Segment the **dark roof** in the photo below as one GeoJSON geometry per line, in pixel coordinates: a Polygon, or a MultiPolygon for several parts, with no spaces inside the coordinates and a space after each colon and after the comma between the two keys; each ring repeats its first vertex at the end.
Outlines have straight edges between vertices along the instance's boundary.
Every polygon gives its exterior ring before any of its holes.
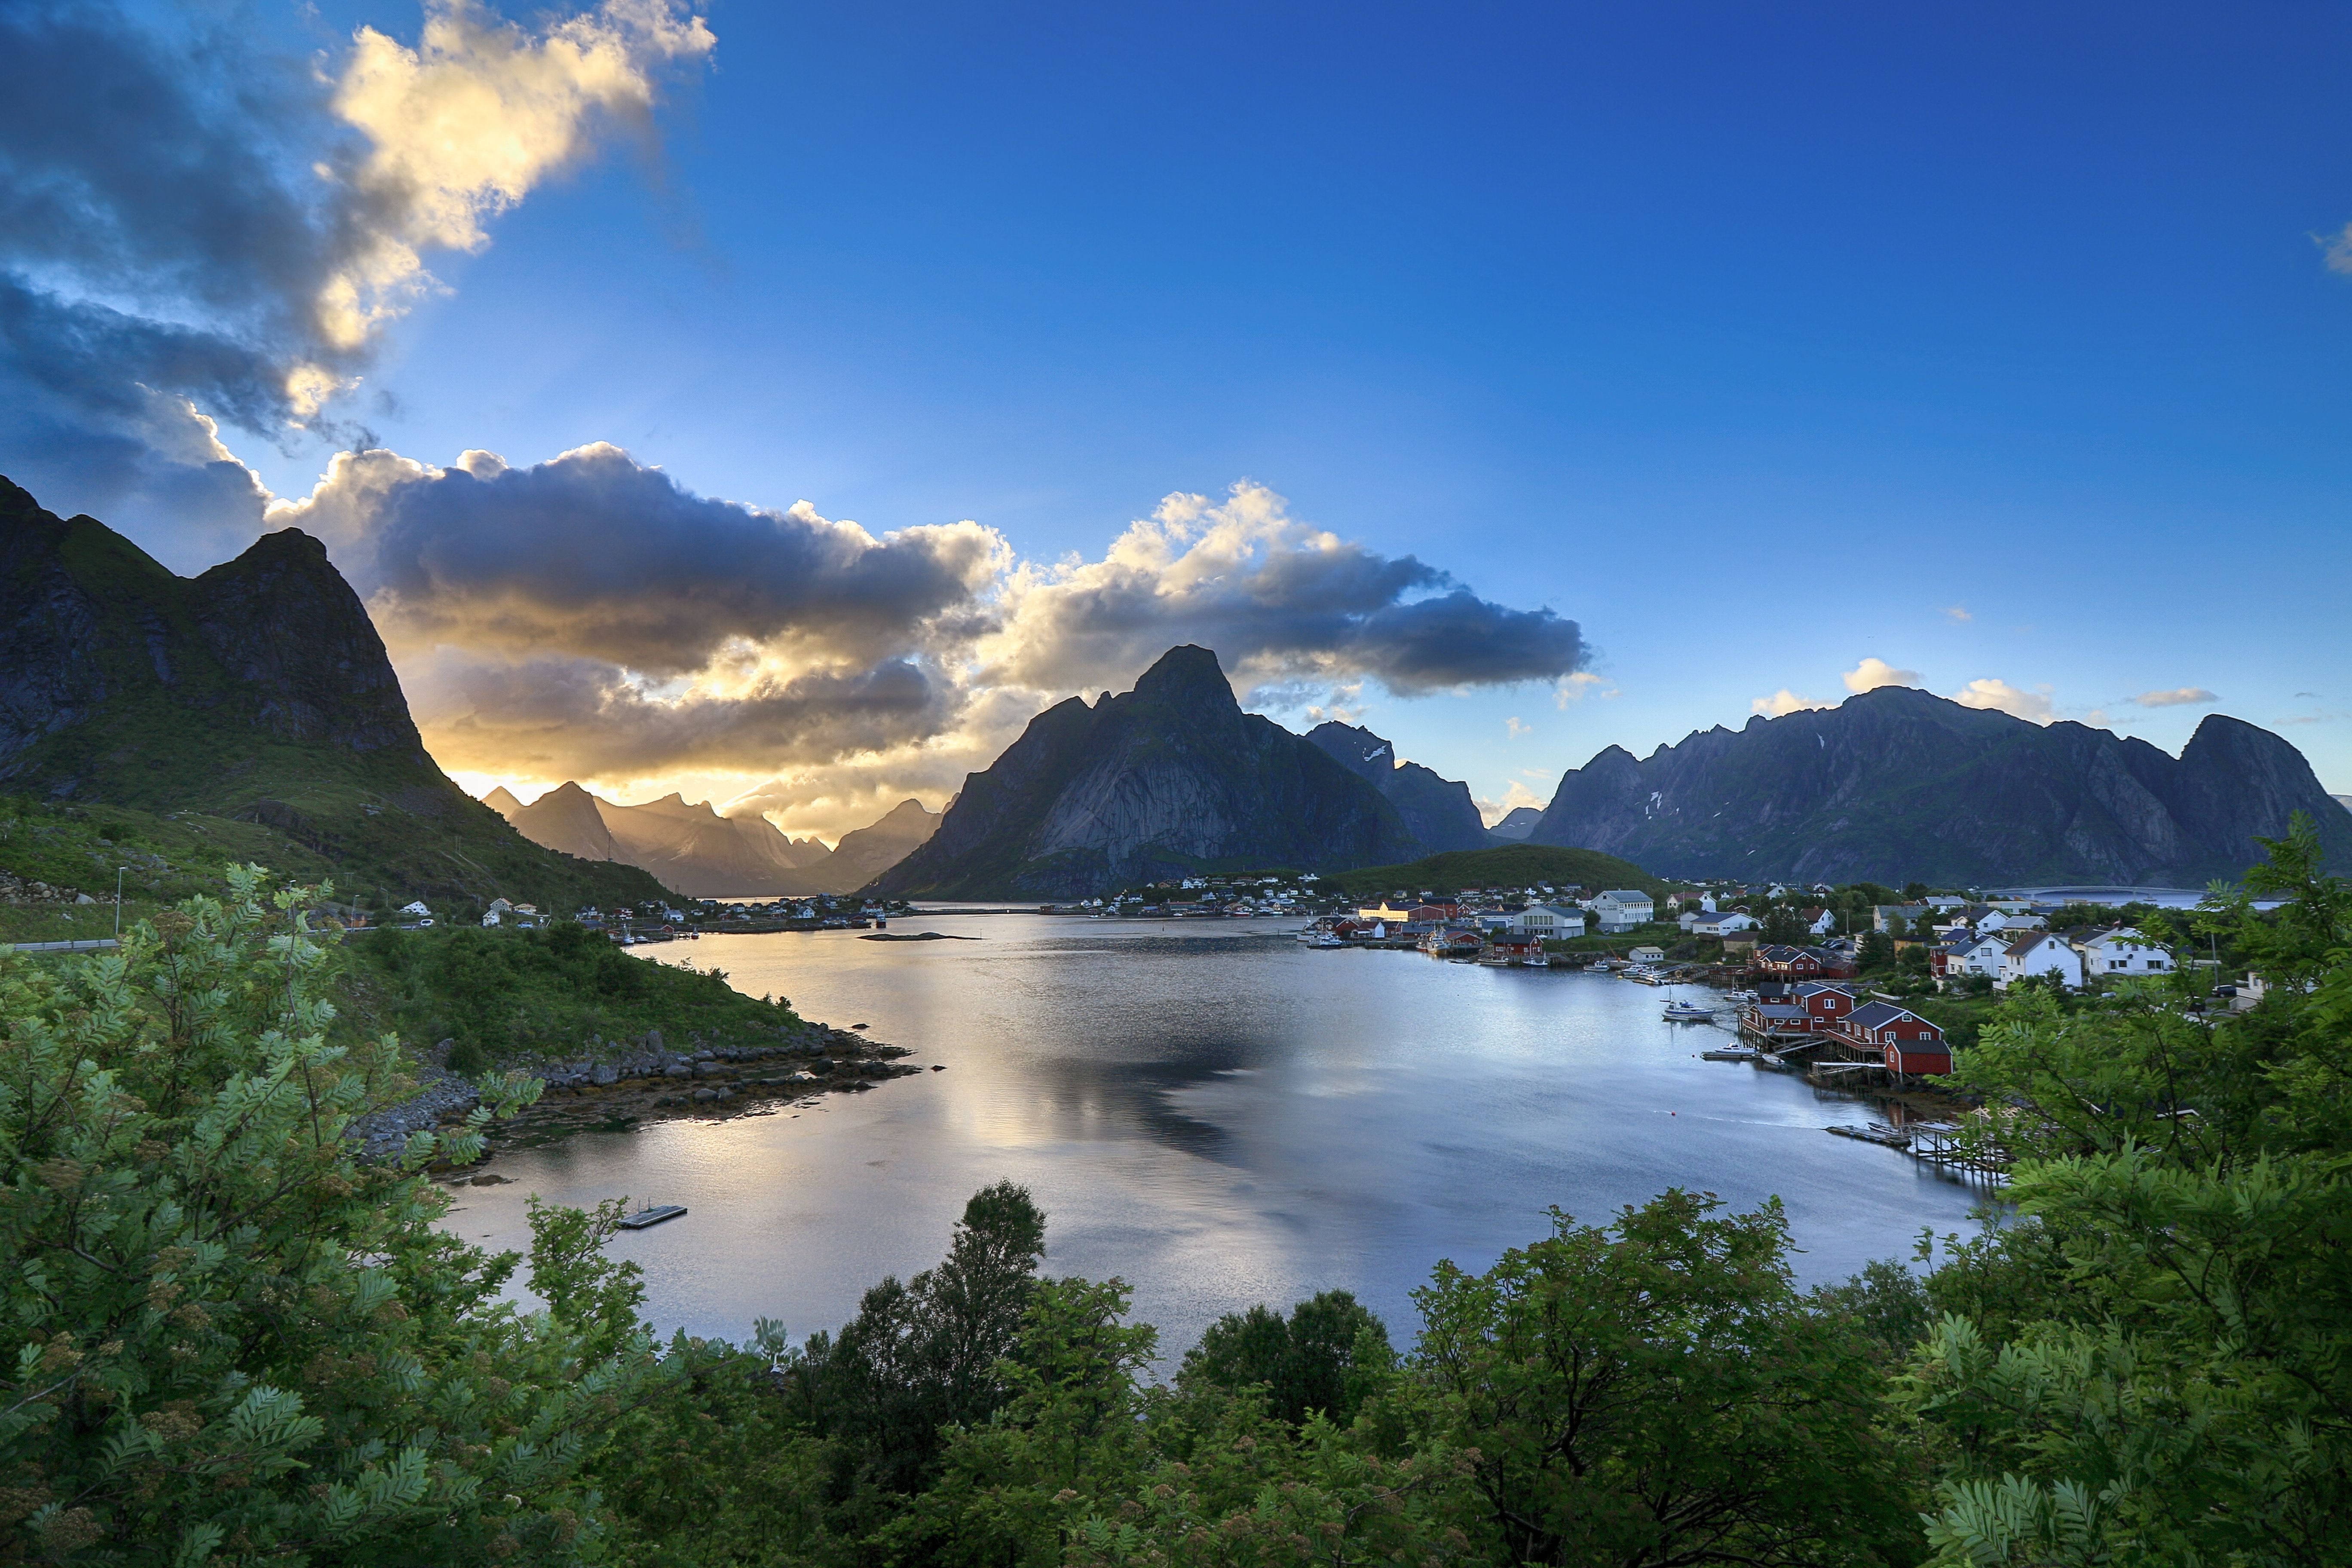
{"type": "Polygon", "coordinates": [[[1908,1018],[1920,1022],[1927,1022],[1895,1004],[1874,1001],[1856,1009],[1848,1021],[1850,1026],[1864,1029],[1873,1028],[1908,1018]]]}

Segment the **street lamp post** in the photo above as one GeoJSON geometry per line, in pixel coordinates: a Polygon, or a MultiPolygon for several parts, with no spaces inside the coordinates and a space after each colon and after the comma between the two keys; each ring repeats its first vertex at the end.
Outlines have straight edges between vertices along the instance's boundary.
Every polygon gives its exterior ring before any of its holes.
{"type": "Polygon", "coordinates": [[[115,900],[114,937],[119,946],[121,931],[121,920],[123,876],[128,868],[118,867],[118,884],[115,900]]]}

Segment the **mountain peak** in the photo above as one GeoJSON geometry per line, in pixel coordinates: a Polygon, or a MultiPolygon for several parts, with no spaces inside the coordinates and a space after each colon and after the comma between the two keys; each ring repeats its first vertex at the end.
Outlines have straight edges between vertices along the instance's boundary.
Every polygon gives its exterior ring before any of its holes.
{"type": "Polygon", "coordinates": [[[1213,651],[1193,645],[1181,645],[1167,651],[1135,682],[1133,696],[1178,702],[1213,702],[1238,709],[1238,702],[1213,651]]]}

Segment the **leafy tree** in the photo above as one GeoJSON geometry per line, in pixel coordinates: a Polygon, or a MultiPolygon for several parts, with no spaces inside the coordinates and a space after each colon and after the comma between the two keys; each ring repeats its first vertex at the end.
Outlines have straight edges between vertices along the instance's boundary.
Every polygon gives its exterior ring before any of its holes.
{"type": "Polygon", "coordinates": [[[1777,1205],[1721,1218],[1718,1201],[1674,1189],[1603,1227],[1580,1226],[1557,1210],[1552,1237],[1509,1252],[1484,1276],[1444,1265],[1416,1298],[1424,1318],[1421,1343],[1396,1395],[1414,1426],[1474,1458],[1459,1519],[1465,1533],[1508,1563],[1866,1563],[1907,1561],[1916,1540],[1906,1461],[1880,1428],[1878,1360],[1849,1315],[1817,1312],[1790,1284],[1786,1224],[1777,1205]]]}
{"type": "Polygon", "coordinates": [[[1929,1288],[1954,1303],[1920,1352],[1902,1397],[1948,1458],[1929,1535],[1945,1563],[1976,1564],[2114,1562],[2264,1563],[2339,1561],[2352,1527],[2352,1135],[2345,1115],[2352,1056],[2352,937],[2344,883],[2320,874],[2315,835],[2300,821],[2247,886],[2290,894],[2289,905],[2265,917],[2234,893],[2214,900],[2207,916],[2276,973],[2300,978],[2248,1015],[2208,1017],[2183,1007],[2184,978],[2132,982],[2115,996],[2070,1011],[2044,994],[2015,996],[1961,1065],[1963,1079],[2002,1110],[1980,1120],[1986,1132],[2022,1153],[2010,1189],[2023,1222],[1941,1269],[1929,1288]]]}
{"type": "Polygon", "coordinates": [[[1895,965],[1897,955],[1892,938],[1888,933],[1872,931],[1864,934],[1858,944],[1859,969],[1866,973],[1881,972],[1895,965]]]}
{"type": "Polygon", "coordinates": [[[583,1446],[631,1394],[644,1368],[549,1315],[522,1316],[498,1297],[516,1260],[488,1258],[436,1227],[446,1201],[421,1172],[430,1159],[475,1159],[488,1116],[530,1098],[536,1086],[499,1079],[462,1131],[415,1134],[396,1164],[361,1165],[344,1131],[352,1117],[405,1089],[393,1040],[330,1046],[333,1009],[320,994],[334,958],[303,915],[313,891],[266,892],[261,872],[233,871],[226,900],[198,899],[127,934],[122,951],[50,969],[0,955],[0,1015],[8,1020],[0,1075],[0,1305],[6,1386],[0,1394],[1,1521],[15,1557],[163,1564],[221,1561],[366,1563],[569,1563],[593,1547],[594,1501],[575,1473],[583,1446]]]}
{"type": "Polygon", "coordinates": [[[946,1428],[986,1421],[1005,1395],[1000,1365],[1014,1347],[1043,1254],[1045,1219],[1025,1189],[1006,1182],[983,1189],[969,1201],[942,1264],[903,1283],[889,1278],[865,1292],[857,1317],[835,1338],[815,1335],[790,1375],[800,1386],[796,1398],[821,1434],[836,1439],[843,1490],[865,1485],[899,1493],[918,1491],[929,1478],[946,1428]]]}
{"type": "Polygon", "coordinates": [[[1295,1426],[1318,1411],[1341,1426],[1352,1422],[1365,1396],[1394,1363],[1384,1325],[1347,1291],[1333,1290],[1296,1304],[1287,1321],[1264,1304],[1220,1319],[1184,1359],[1180,1377],[1229,1390],[1262,1385],[1271,1415],[1295,1426]]]}
{"type": "Polygon", "coordinates": [[[1795,908],[1787,904],[1774,904],[1768,909],[1759,924],[1759,941],[1769,944],[1804,945],[1813,942],[1813,937],[1795,908]]]}

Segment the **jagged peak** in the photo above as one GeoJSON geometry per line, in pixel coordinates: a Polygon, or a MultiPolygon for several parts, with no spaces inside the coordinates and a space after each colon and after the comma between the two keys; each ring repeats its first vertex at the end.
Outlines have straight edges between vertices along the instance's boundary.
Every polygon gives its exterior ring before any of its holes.
{"type": "Polygon", "coordinates": [[[1134,696],[1171,701],[1217,701],[1238,710],[1238,702],[1213,651],[1193,645],[1181,645],[1167,651],[1138,679],[1133,689],[1134,696]]]}

